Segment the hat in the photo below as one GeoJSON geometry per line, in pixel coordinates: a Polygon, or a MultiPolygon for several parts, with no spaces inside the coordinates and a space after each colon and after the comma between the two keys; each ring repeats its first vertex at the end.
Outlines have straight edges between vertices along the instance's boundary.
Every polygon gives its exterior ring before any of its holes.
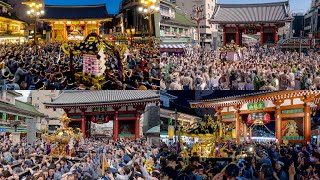
{"type": "Polygon", "coordinates": [[[118,170],[114,168],[110,168],[110,172],[114,174],[114,173],[118,173],[118,170]]]}
{"type": "Polygon", "coordinates": [[[9,75],[8,80],[8,81],[12,81],[10,82],[15,81],[15,77],[13,75],[9,75]]]}
{"type": "Polygon", "coordinates": [[[68,85],[70,86],[74,84],[72,80],[73,79],[68,79],[67,82],[68,85]]]}
{"type": "Polygon", "coordinates": [[[139,172],[134,172],[134,175],[139,177],[143,178],[143,175],[139,172]]]}
{"type": "Polygon", "coordinates": [[[32,165],[32,161],[28,159],[27,161],[26,159],[24,163],[27,165],[32,165]]]}
{"type": "Polygon", "coordinates": [[[131,160],[129,156],[128,155],[124,155],[123,158],[124,162],[127,163],[131,160]]]}
{"type": "Polygon", "coordinates": [[[284,165],[285,164],[281,161],[277,161],[277,163],[281,165],[282,168],[284,165]]]}
{"type": "Polygon", "coordinates": [[[138,88],[138,90],[147,90],[147,87],[143,85],[140,85],[138,88]]]}
{"type": "Polygon", "coordinates": [[[175,72],[171,75],[174,77],[178,77],[179,75],[179,73],[177,72],[175,72]]]}
{"type": "Polygon", "coordinates": [[[85,88],[84,84],[80,84],[79,87],[80,90],[86,90],[86,86],[85,88]]]}
{"type": "Polygon", "coordinates": [[[5,71],[3,74],[4,78],[8,78],[10,74],[8,71],[5,71]]]}

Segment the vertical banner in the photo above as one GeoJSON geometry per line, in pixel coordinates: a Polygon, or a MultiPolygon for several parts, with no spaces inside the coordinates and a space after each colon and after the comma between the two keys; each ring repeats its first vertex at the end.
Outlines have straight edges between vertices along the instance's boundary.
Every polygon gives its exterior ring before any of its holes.
{"type": "Polygon", "coordinates": [[[30,118],[29,120],[28,118],[27,125],[27,143],[30,144],[34,143],[36,140],[36,125],[37,119],[35,118],[30,118]]]}

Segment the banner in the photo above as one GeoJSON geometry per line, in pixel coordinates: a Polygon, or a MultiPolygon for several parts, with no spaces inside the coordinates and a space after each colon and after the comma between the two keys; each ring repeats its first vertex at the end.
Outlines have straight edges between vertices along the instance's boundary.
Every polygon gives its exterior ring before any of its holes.
{"type": "Polygon", "coordinates": [[[254,103],[251,103],[247,105],[248,110],[260,110],[265,108],[265,103],[263,102],[258,102],[254,103]]]}

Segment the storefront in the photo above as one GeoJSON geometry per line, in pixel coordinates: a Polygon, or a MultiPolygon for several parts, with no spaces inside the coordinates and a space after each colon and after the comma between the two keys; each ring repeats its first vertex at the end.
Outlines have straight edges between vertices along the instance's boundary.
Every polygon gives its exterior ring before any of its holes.
{"type": "Polygon", "coordinates": [[[7,17],[0,16],[0,44],[11,43],[23,43],[26,41],[26,37],[24,33],[25,31],[25,27],[26,23],[22,21],[16,19],[12,19],[7,17]]]}
{"type": "Polygon", "coordinates": [[[198,102],[194,102],[190,103],[192,108],[215,108],[217,119],[220,120],[227,125],[234,124],[236,133],[235,140],[238,144],[241,141],[252,141],[252,134],[251,123],[257,123],[266,124],[271,121],[275,121],[275,134],[276,140],[280,143],[288,143],[292,142],[297,143],[306,143],[311,140],[311,115],[316,111],[319,104],[320,91],[284,91],[280,92],[260,92],[251,94],[214,99],[210,99],[198,102]]]}
{"type": "Polygon", "coordinates": [[[140,131],[140,118],[144,111],[147,104],[152,103],[159,103],[160,95],[153,91],[88,91],[84,92],[70,91],[64,91],[55,99],[50,103],[45,103],[46,108],[51,108],[55,109],[62,108],[72,120],[69,124],[70,127],[82,129],[83,137],[104,136],[108,136],[117,139],[118,137],[125,138],[139,138],[141,134],[140,131]]]}
{"type": "Polygon", "coordinates": [[[114,45],[118,45],[123,44],[130,45],[128,44],[134,41],[134,37],[131,36],[125,33],[121,34],[123,33],[113,33],[115,34],[111,34],[106,37],[106,40],[114,44],[114,45]]]}

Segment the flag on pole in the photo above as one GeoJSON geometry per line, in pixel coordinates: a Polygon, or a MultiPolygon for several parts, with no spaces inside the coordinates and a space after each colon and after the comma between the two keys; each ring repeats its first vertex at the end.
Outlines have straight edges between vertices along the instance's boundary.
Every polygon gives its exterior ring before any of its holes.
{"type": "Polygon", "coordinates": [[[102,170],[101,168],[102,177],[105,173],[105,172],[109,166],[109,165],[106,158],[106,153],[103,153],[102,166],[102,170]]]}

